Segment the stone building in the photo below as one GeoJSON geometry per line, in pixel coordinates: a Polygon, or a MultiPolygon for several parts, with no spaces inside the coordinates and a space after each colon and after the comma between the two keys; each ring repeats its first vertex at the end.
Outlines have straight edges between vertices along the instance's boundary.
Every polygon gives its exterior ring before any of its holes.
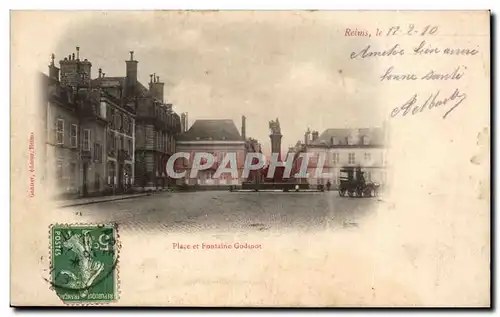
{"type": "Polygon", "coordinates": [[[180,118],[172,109],[172,105],[164,103],[164,85],[156,75],[150,75],[151,79],[147,89],[138,79],[138,61],[134,59],[134,52],[130,51],[130,59],[125,61],[126,77],[107,77],[100,69],[98,78],[92,81],[94,86],[100,87],[104,95],[101,101],[101,111],[109,120],[107,135],[109,141],[106,149],[107,153],[107,184],[116,191],[122,191],[134,186],[146,189],[155,189],[165,187],[172,182],[165,173],[164,163],[175,151],[175,137],[181,130],[180,118]]]}
{"type": "MultiPolygon", "coordinates": [[[[154,74],[150,76],[149,91],[145,91],[145,96],[139,99],[137,115],[136,138],[136,156],[137,156],[135,177],[137,185],[149,189],[153,189],[164,188],[176,183],[166,173],[165,165],[168,160],[176,151],[176,137],[181,131],[181,120],[178,114],[173,111],[172,104],[168,104],[164,102],[164,83],[160,81],[159,77],[154,74]]],[[[137,84],[143,87],[142,84],[137,84]]]]}
{"type": "Polygon", "coordinates": [[[196,120],[190,128],[179,136],[177,142],[177,152],[186,152],[190,153],[190,160],[180,159],[176,160],[176,166],[178,170],[186,171],[186,177],[178,180],[178,184],[197,185],[202,187],[223,188],[235,185],[241,185],[243,181],[242,176],[241,178],[246,152],[258,147],[258,142],[246,138],[246,119],[243,115],[242,121],[241,135],[232,119],[223,119],[196,120]],[[211,153],[215,158],[215,162],[212,168],[198,172],[196,179],[190,176],[194,155],[198,152],[204,152],[211,153]],[[229,173],[222,174],[220,178],[215,179],[213,176],[223,159],[226,153],[236,153],[238,176],[234,177],[229,173]]]}
{"type": "Polygon", "coordinates": [[[139,93],[134,86],[130,84],[131,79],[124,77],[106,77],[101,68],[99,70],[98,77],[92,81],[93,87],[99,87],[101,94],[99,109],[100,115],[107,121],[107,125],[105,135],[107,141],[105,147],[101,149],[104,153],[106,168],[106,173],[104,177],[108,192],[113,193],[123,192],[131,189],[134,184],[134,169],[135,157],[134,153],[135,145],[135,134],[137,97],[139,93]]]}
{"type": "Polygon", "coordinates": [[[42,83],[43,105],[41,113],[44,117],[41,121],[41,133],[44,133],[37,139],[43,139],[42,156],[45,163],[43,181],[43,186],[49,194],[77,196],[79,194],[81,185],[80,181],[81,177],[80,157],[80,148],[77,136],[72,138],[70,133],[79,133],[79,119],[77,113],[77,106],[73,99],[72,90],[60,86],[58,78],[50,77],[42,73],[42,83]]]}
{"type": "Polygon", "coordinates": [[[101,116],[99,108],[101,94],[99,90],[91,86],[91,63],[87,59],[81,60],[79,56],[79,48],[77,47],[76,52],[61,60],[58,68],[54,62],[54,54],[49,67],[49,76],[42,75],[42,86],[43,105],[41,113],[42,123],[45,129],[43,137],[45,144],[44,155],[46,159],[45,174],[45,184],[54,195],[75,196],[82,196],[98,194],[105,190],[105,184],[103,180],[105,173],[105,162],[102,156],[102,149],[106,142],[105,133],[107,124],[106,119],[101,116]]]}
{"type": "Polygon", "coordinates": [[[323,167],[323,173],[332,173],[330,181],[334,189],[339,185],[340,169],[345,166],[361,167],[367,181],[377,182],[384,185],[386,181],[386,172],[385,129],[380,127],[378,128],[346,129],[327,129],[321,135],[316,131],[306,131],[305,136],[303,150],[311,154],[308,165],[309,181],[310,185],[321,184],[325,184],[329,179],[316,179],[315,174],[319,156],[324,155],[325,159],[325,163],[323,167]]]}

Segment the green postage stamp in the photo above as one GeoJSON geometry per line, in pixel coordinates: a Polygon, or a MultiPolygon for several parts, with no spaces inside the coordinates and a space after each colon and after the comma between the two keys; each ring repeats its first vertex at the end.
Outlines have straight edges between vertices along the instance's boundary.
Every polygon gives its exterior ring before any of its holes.
{"type": "Polygon", "coordinates": [[[118,296],[118,255],[119,249],[117,224],[99,225],[75,224],[76,225],[61,224],[51,225],[50,232],[51,254],[51,283],[53,288],[62,301],[69,304],[80,304],[103,303],[116,301],[118,296]]]}

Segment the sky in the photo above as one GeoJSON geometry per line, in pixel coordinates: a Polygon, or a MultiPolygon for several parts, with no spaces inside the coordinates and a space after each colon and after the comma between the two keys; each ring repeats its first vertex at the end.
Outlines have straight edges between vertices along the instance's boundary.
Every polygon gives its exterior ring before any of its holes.
{"type": "Polygon", "coordinates": [[[181,11],[177,12],[96,12],[68,23],[54,50],[57,61],[74,52],[76,46],[80,46],[80,58],[92,61],[92,77],[96,77],[100,67],[107,76],[125,76],[125,62],[129,57],[129,51],[133,51],[138,64],[139,80],[147,87],[149,74],[156,73],[165,84],[165,100],[173,104],[174,112],[188,112],[189,126],[197,119],[233,119],[237,127],[241,130],[241,115],[247,116],[247,136],[260,140],[265,153],[270,152],[269,121],[279,118],[282,134],[282,152],[303,138],[307,128],[321,132],[329,128],[360,128],[380,126],[383,119],[371,104],[381,96],[366,79],[371,71],[369,64],[350,61],[349,56],[351,51],[364,45],[363,38],[347,39],[343,35],[345,23],[334,20],[327,12],[209,12],[181,11]]]}

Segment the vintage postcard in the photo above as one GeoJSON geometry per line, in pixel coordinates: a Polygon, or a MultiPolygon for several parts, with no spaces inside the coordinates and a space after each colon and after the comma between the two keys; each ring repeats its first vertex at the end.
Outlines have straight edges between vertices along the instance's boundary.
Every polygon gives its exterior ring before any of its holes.
{"type": "Polygon", "coordinates": [[[11,306],[21,306],[371,307],[490,307],[490,11],[12,11],[11,16],[11,306]]]}

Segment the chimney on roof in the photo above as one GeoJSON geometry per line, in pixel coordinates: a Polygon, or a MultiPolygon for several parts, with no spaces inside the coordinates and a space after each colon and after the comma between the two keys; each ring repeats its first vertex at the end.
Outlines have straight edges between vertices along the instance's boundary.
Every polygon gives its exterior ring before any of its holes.
{"type": "Polygon", "coordinates": [[[82,87],[88,87],[90,84],[91,74],[91,70],[92,64],[86,58],[84,61],[80,61],[79,57],[79,53],[80,47],[76,47],[77,54],[77,58],[75,60],[75,53],[69,54],[68,59],[60,60],[60,81],[62,86],[66,86],[73,87],[75,90],[77,86],[82,87]]]}
{"type": "Polygon", "coordinates": [[[134,60],[134,52],[130,50],[130,60],[126,60],[126,85],[128,89],[133,90],[137,82],[138,66],[138,61],[134,60]]]}
{"type": "Polygon", "coordinates": [[[102,68],[99,68],[98,71],[98,78],[101,78],[102,76],[102,68]]]}
{"type": "Polygon", "coordinates": [[[180,120],[181,126],[181,133],[185,132],[186,131],[185,122],[185,113],[181,113],[180,119],[182,120],[180,120]]]}
{"type": "Polygon", "coordinates": [[[149,89],[153,97],[163,103],[164,101],[164,83],[160,82],[160,79],[158,75],[157,77],[155,72],[152,76],[153,81],[149,83],[149,89]]]}
{"type": "Polygon", "coordinates": [[[310,135],[311,133],[309,128],[308,128],[304,135],[304,143],[305,145],[309,145],[310,143],[310,135]]]}
{"type": "Polygon", "coordinates": [[[55,66],[54,62],[55,56],[53,53],[51,56],[51,62],[49,65],[49,77],[57,81],[59,81],[59,68],[55,66]]]}
{"type": "Polygon", "coordinates": [[[245,140],[246,140],[246,118],[243,114],[242,119],[242,124],[241,129],[242,139],[245,140]]]}
{"type": "Polygon", "coordinates": [[[318,139],[319,133],[318,131],[313,131],[312,134],[312,141],[314,141],[318,139]]]}

